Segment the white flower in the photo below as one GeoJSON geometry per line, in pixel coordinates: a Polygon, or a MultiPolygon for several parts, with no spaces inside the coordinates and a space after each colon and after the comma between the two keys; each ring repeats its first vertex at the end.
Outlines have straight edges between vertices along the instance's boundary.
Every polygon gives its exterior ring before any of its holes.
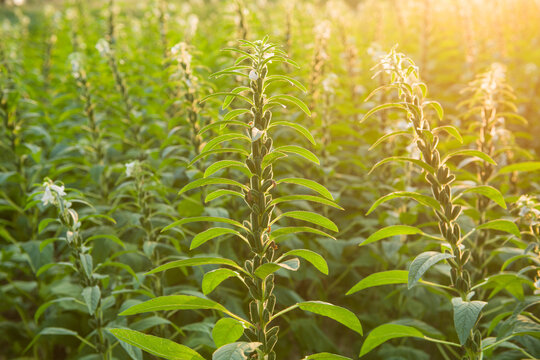
{"type": "Polygon", "coordinates": [[[322,86],[325,92],[330,93],[334,93],[336,86],[337,88],[338,82],[338,76],[333,73],[329,73],[322,82],[322,86]]]}
{"type": "Polygon", "coordinates": [[[253,142],[257,141],[264,133],[264,131],[262,131],[255,127],[252,128],[251,137],[253,142]]]}
{"type": "Polygon", "coordinates": [[[72,72],[73,77],[77,79],[78,78],[80,77],[81,67],[81,54],[79,53],[73,53],[69,56],[69,60],[71,64],[72,72]]]}
{"type": "Polygon", "coordinates": [[[259,78],[258,74],[255,70],[251,70],[249,74],[249,79],[253,81],[255,81],[259,78]]]}
{"type": "Polygon", "coordinates": [[[110,47],[108,42],[104,39],[100,39],[96,45],[96,48],[99,52],[101,56],[105,56],[109,54],[110,52],[110,47]]]}
{"type": "Polygon", "coordinates": [[[24,5],[25,1],[26,0],[12,0],[13,4],[13,5],[17,6],[21,6],[24,5]]]}
{"type": "Polygon", "coordinates": [[[138,162],[136,161],[131,161],[133,162],[127,163],[125,164],[126,168],[126,176],[131,177],[134,173],[136,169],[138,162]]]}
{"type": "MultiPolygon", "coordinates": [[[[267,59],[274,56],[275,54],[272,52],[268,52],[270,53],[266,53],[263,55],[263,59],[267,59]]],[[[271,64],[273,62],[270,60],[267,62],[271,64]]]]}
{"type": "Polygon", "coordinates": [[[64,186],[63,185],[59,186],[55,185],[56,184],[51,184],[50,187],[50,189],[57,193],[59,197],[65,196],[66,194],[64,190],[64,186]]]}
{"type": "Polygon", "coordinates": [[[52,193],[48,183],[44,183],[45,189],[41,199],[43,205],[45,206],[49,204],[49,203],[53,204],[55,199],[52,193]]]}

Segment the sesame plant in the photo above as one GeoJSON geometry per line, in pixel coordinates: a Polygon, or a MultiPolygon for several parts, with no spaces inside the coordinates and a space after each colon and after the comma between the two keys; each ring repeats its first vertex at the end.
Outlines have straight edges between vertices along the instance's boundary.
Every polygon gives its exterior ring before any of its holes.
{"type": "MultiPolygon", "coordinates": [[[[324,234],[321,230],[308,226],[286,226],[275,229],[279,220],[296,219],[320,226],[331,231],[338,231],[333,222],[319,214],[305,211],[289,211],[276,214],[276,208],[279,204],[299,200],[315,201],[324,204],[333,204],[330,194],[324,187],[307,179],[297,178],[274,179],[273,164],[290,152],[313,160],[314,155],[301,147],[290,145],[275,147],[269,131],[272,126],[290,126],[306,136],[310,136],[305,128],[283,121],[272,123],[272,107],[291,103],[309,115],[306,105],[297,98],[288,94],[268,95],[268,89],[275,81],[287,81],[302,89],[302,85],[292,78],[282,75],[270,75],[268,65],[272,62],[288,62],[294,64],[276,45],[268,42],[268,38],[255,42],[241,41],[245,49],[228,49],[241,55],[235,65],[214,74],[214,78],[225,75],[243,76],[249,80],[249,86],[239,86],[230,92],[216,93],[206,98],[222,95],[229,97],[225,100],[224,109],[235,98],[242,100],[251,107],[231,110],[224,119],[207,126],[237,126],[246,129],[248,134],[229,132],[214,138],[207,143],[199,158],[215,153],[233,151],[227,148],[216,149],[217,145],[228,140],[238,140],[249,144],[249,152],[237,147],[234,151],[244,156],[244,162],[229,160],[218,161],[206,169],[205,176],[190,183],[181,190],[180,194],[205,185],[231,185],[235,190],[221,189],[208,194],[207,199],[226,195],[244,198],[248,214],[247,219],[242,222],[227,218],[209,217],[184,218],[171,224],[169,228],[195,222],[206,221],[228,224],[233,227],[212,227],[194,236],[190,248],[194,249],[217,237],[225,235],[247,245],[244,253],[248,256],[240,265],[232,259],[217,257],[197,257],[178,260],[161,265],[149,273],[154,273],[181,267],[213,264],[226,266],[205,274],[202,285],[204,294],[209,293],[224,280],[230,277],[238,278],[249,291],[249,318],[245,319],[229,310],[220,303],[202,297],[186,295],[170,295],[155,298],[133,306],[120,315],[133,315],[157,310],[212,309],[227,315],[216,323],[212,332],[217,348],[213,355],[213,359],[224,359],[233,354],[252,354],[259,359],[276,359],[275,347],[278,342],[279,326],[272,324],[280,317],[297,308],[329,317],[360,333],[362,329],[357,318],[348,310],[325,302],[305,301],[277,311],[278,300],[273,292],[276,270],[298,271],[300,265],[299,258],[303,258],[325,274],[328,270],[325,260],[316,253],[306,249],[295,249],[279,254],[274,240],[277,234],[304,232],[324,234]],[[323,196],[303,195],[289,195],[273,198],[273,191],[279,184],[300,184],[323,196]],[[248,176],[248,186],[231,179],[209,176],[223,169],[232,167],[239,168],[248,176]],[[233,119],[244,114],[248,114],[248,123],[233,119]],[[244,335],[248,341],[238,341],[244,335]],[[241,94],[246,92],[250,93],[251,97],[241,94]]],[[[173,342],[140,333],[133,330],[116,329],[111,331],[119,339],[142,348],[151,353],[169,358],[175,353],[200,358],[193,350],[173,342]]]]}
{"type": "MultiPolygon", "coordinates": [[[[464,232],[463,212],[470,204],[461,201],[451,159],[457,156],[471,156],[494,165],[495,161],[482,151],[465,149],[454,151],[442,156],[438,148],[441,133],[445,132],[461,140],[458,130],[451,126],[433,127],[429,114],[432,108],[441,120],[444,113],[439,103],[427,99],[427,86],[420,81],[417,68],[411,59],[394,49],[378,64],[379,71],[390,73],[391,83],[374,91],[396,90],[399,101],[377,106],[368,112],[364,119],[383,109],[395,108],[404,112],[408,121],[413,124],[410,135],[421,155],[420,159],[412,157],[389,157],[377,163],[374,168],[388,162],[410,162],[422,168],[425,179],[431,190],[431,196],[409,191],[394,192],[378,199],[369,210],[368,214],[387,201],[397,198],[412,199],[432,209],[436,216],[439,235],[431,235],[419,227],[404,225],[393,225],[379,230],[366,239],[361,246],[396,235],[419,235],[433,239],[433,247],[439,247],[440,251],[424,251],[411,262],[408,270],[393,270],[372,274],[355,285],[348,294],[378,285],[407,283],[409,289],[420,284],[435,288],[451,301],[455,332],[459,341],[455,342],[428,337],[416,327],[397,323],[384,324],[371,331],[362,347],[360,355],[364,355],[389,339],[403,337],[417,337],[437,343],[442,356],[466,359],[482,359],[485,353],[490,353],[495,348],[525,334],[518,331],[505,332],[504,336],[489,337],[492,328],[487,332],[480,326],[484,308],[490,309],[487,301],[503,288],[517,298],[513,303],[519,313],[524,311],[523,302],[527,303],[521,286],[516,292],[508,287],[508,283],[501,285],[500,278],[509,276],[514,280],[526,282],[533,289],[532,279],[504,273],[492,274],[486,279],[473,280],[469,262],[475,251],[470,238],[475,230],[492,229],[508,233],[519,241],[522,236],[513,221],[500,219],[480,224],[467,233],[464,232]],[[421,280],[428,270],[442,260],[448,263],[450,277],[449,285],[421,280]],[[494,288],[489,297],[482,296],[480,290],[494,288]]],[[[476,192],[505,207],[503,196],[494,188],[484,192],[484,184],[461,192],[476,192]]],[[[514,346],[527,356],[531,356],[526,350],[513,342],[514,346]]],[[[501,320],[497,315],[492,323],[493,327],[501,320]]],[[[404,134],[395,132],[383,138],[404,134]]],[[[490,313],[501,310],[495,307],[490,313]]]]}

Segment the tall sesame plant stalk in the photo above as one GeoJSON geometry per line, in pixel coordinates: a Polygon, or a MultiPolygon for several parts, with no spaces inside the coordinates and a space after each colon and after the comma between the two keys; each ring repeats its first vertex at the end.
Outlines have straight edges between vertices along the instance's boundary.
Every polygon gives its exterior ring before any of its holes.
{"type": "MultiPolygon", "coordinates": [[[[488,303],[473,299],[475,286],[467,266],[473,249],[465,248],[465,238],[458,220],[463,208],[457,204],[455,191],[453,184],[456,178],[449,168],[449,160],[455,156],[470,156],[495,164],[491,157],[478,150],[461,150],[442,156],[438,149],[440,132],[446,132],[460,139],[459,132],[453,126],[432,127],[428,110],[433,108],[441,120],[444,112],[438,102],[427,100],[427,86],[420,81],[417,68],[411,59],[393,49],[378,65],[380,71],[390,75],[391,82],[373,91],[393,90],[397,91],[399,102],[385,104],[375,107],[366,114],[364,120],[378,111],[386,109],[395,109],[405,112],[407,120],[412,123],[411,136],[421,154],[421,159],[402,157],[394,157],[385,159],[376,164],[374,168],[390,161],[411,162],[421,167],[425,175],[425,179],[431,190],[431,196],[405,191],[392,193],[377,200],[369,210],[368,215],[381,204],[391,199],[403,197],[413,199],[433,209],[436,216],[442,243],[442,252],[428,251],[417,256],[412,262],[407,273],[395,271],[386,272],[386,284],[407,282],[409,288],[418,284],[421,278],[432,265],[445,260],[450,266],[450,277],[451,283],[447,285],[430,283],[454,296],[451,301],[454,315],[454,324],[459,340],[459,344],[430,338],[414,327],[391,324],[382,325],[372,331],[363,345],[361,355],[366,354],[381,343],[376,340],[382,333],[393,331],[394,335],[389,338],[409,336],[421,337],[447,347],[448,351],[463,359],[481,360],[484,349],[479,324],[482,308],[488,303]],[[457,355],[454,347],[461,348],[462,354],[457,355]]],[[[412,234],[425,234],[420,228],[401,225],[393,225],[380,230],[364,241],[363,245],[395,235],[412,234]]],[[[350,294],[365,288],[365,283],[361,281],[350,290],[350,294]]],[[[384,135],[385,140],[392,136],[384,135]]],[[[385,276],[378,275],[379,280],[385,276]]]]}
{"type": "MultiPolygon", "coordinates": [[[[323,216],[309,211],[290,211],[278,213],[275,208],[297,200],[311,201],[335,206],[331,195],[325,187],[307,179],[297,178],[274,179],[273,164],[287,154],[295,154],[316,161],[312,153],[298,146],[287,145],[275,147],[270,131],[274,126],[289,126],[305,136],[310,136],[306,129],[294,123],[283,121],[272,121],[273,107],[293,104],[309,115],[308,107],[296,97],[286,94],[269,95],[269,88],[277,82],[284,81],[304,90],[298,80],[282,75],[270,75],[269,63],[287,62],[296,65],[284,52],[266,38],[253,42],[242,40],[243,49],[226,49],[240,54],[235,65],[215,73],[214,77],[229,75],[246,79],[249,86],[239,86],[228,92],[218,92],[206,97],[202,101],[218,96],[226,96],[223,108],[227,108],[233,100],[239,100],[248,106],[231,110],[220,120],[206,126],[200,131],[223,126],[244,128],[248,133],[227,132],[208,141],[204,149],[192,162],[213,154],[224,153],[238,154],[244,161],[222,160],[214,163],[205,170],[204,177],[191,182],[181,190],[180,194],[207,185],[227,185],[233,189],[219,189],[207,195],[207,201],[223,196],[244,198],[246,214],[243,222],[227,218],[208,216],[180,219],[163,230],[191,223],[204,221],[224,224],[229,227],[213,227],[194,236],[190,248],[194,249],[217,237],[227,236],[244,245],[249,254],[241,264],[233,259],[218,257],[197,257],[173,261],[162,265],[149,272],[155,273],[175,268],[210,264],[225,266],[205,274],[202,283],[203,294],[208,294],[226,278],[237,278],[249,292],[249,319],[245,319],[215,301],[190,295],[171,295],[158,297],[130,307],[120,315],[133,315],[157,310],[212,309],[227,315],[215,324],[212,333],[217,349],[213,354],[213,360],[229,359],[232,354],[262,360],[277,360],[276,349],[280,327],[273,323],[283,315],[297,308],[331,318],[361,334],[362,329],[358,318],[348,310],[325,302],[304,301],[278,311],[276,307],[279,302],[274,292],[275,272],[279,270],[298,271],[301,257],[324,273],[329,273],[324,257],[308,249],[297,249],[278,254],[276,243],[277,236],[302,232],[330,236],[323,231],[312,226],[287,226],[275,229],[278,221],[298,220],[317,225],[327,230],[338,231],[336,224],[323,216]],[[298,195],[274,196],[277,186],[288,183],[306,187],[322,196],[298,195]],[[247,185],[232,179],[210,176],[226,168],[236,168],[248,176],[247,185]],[[227,140],[249,145],[245,148],[217,148],[227,140]],[[236,119],[243,115],[248,118],[246,122],[236,119]],[[248,341],[238,341],[242,336],[248,341]]],[[[177,358],[202,359],[201,355],[182,345],[128,329],[113,329],[113,334],[119,339],[169,359],[177,358]]],[[[238,255],[245,253],[239,246],[238,255]]]]}

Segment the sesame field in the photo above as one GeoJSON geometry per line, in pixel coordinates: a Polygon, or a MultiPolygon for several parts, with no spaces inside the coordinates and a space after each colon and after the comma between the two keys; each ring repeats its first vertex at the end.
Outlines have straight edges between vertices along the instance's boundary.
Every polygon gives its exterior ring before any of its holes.
{"type": "Polygon", "coordinates": [[[540,0],[1,0],[0,5],[0,360],[310,360],[540,360],[540,0]]]}

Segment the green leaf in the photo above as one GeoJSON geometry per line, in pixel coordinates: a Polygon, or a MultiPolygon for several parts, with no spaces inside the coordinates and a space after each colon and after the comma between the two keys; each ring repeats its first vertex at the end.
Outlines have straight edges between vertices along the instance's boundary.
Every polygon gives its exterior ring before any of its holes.
{"type": "Polygon", "coordinates": [[[440,126],[433,129],[432,132],[435,134],[441,131],[444,131],[455,138],[461,143],[463,143],[463,139],[458,130],[456,127],[449,125],[445,126],[440,126]]]}
{"type": "Polygon", "coordinates": [[[206,273],[203,278],[201,287],[204,295],[208,295],[210,293],[222,282],[227,279],[231,277],[239,277],[239,273],[235,271],[225,268],[221,268],[206,273]]]}
{"type": "Polygon", "coordinates": [[[92,315],[94,314],[97,307],[101,299],[101,292],[99,286],[96,285],[92,287],[87,287],[83,289],[82,294],[83,299],[84,299],[89,311],[89,314],[92,315]]]}
{"type": "Polygon", "coordinates": [[[270,128],[277,126],[284,126],[289,127],[295,130],[301,134],[309,141],[314,145],[316,144],[315,140],[310,132],[310,131],[300,124],[288,121],[272,121],[269,127],[270,128]]]}
{"type": "Polygon", "coordinates": [[[442,107],[439,102],[433,101],[427,101],[423,103],[423,107],[428,106],[430,106],[434,108],[437,113],[439,120],[442,120],[444,115],[444,112],[442,107]]]}
{"type": "Polygon", "coordinates": [[[202,178],[191,182],[183,187],[179,192],[178,195],[180,195],[188,191],[202,186],[209,185],[217,185],[215,184],[224,185],[230,185],[242,188],[247,190],[246,186],[236,181],[224,178],[202,178]]]}
{"type": "MultiPolygon", "coordinates": [[[[222,109],[224,109],[228,108],[236,96],[232,95],[233,94],[238,94],[245,91],[249,91],[251,90],[249,87],[245,86],[241,86],[236,88],[231,91],[232,94],[226,96],[222,105],[222,109]]],[[[249,98],[242,96],[240,97],[253,105],[253,102],[249,98]]]]}
{"type": "Polygon", "coordinates": [[[80,261],[84,271],[88,278],[92,277],[93,269],[93,260],[90,254],[80,254],[80,261]]]}
{"type": "Polygon", "coordinates": [[[305,232],[312,233],[323,236],[331,238],[335,240],[337,239],[331,235],[327,234],[324,232],[320,230],[309,227],[282,227],[275,230],[274,230],[270,233],[272,238],[276,238],[290,234],[305,232]]]}
{"type": "Polygon", "coordinates": [[[281,218],[286,217],[304,221],[312,223],[325,228],[332,231],[337,232],[339,231],[336,225],[332,221],[325,217],[319,214],[307,211],[289,211],[282,214],[276,218],[273,222],[275,222],[281,218]]]}
{"type": "Polygon", "coordinates": [[[397,191],[399,192],[394,192],[386,195],[378,199],[367,212],[366,215],[368,215],[375,210],[378,206],[387,201],[397,198],[405,197],[413,199],[422,204],[430,207],[436,210],[440,209],[439,203],[434,199],[428,196],[424,195],[415,192],[401,191],[397,191]]]}
{"type": "Polygon", "coordinates": [[[42,220],[41,220],[38,226],[38,234],[39,234],[52,222],[58,222],[58,219],[56,218],[46,218],[42,220]]]}
{"type": "Polygon", "coordinates": [[[498,220],[493,220],[483,224],[477,226],[476,229],[479,230],[484,229],[488,229],[506,232],[513,235],[521,239],[521,235],[519,229],[515,223],[509,220],[501,219],[496,219],[498,220]]]}
{"type": "Polygon", "coordinates": [[[265,83],[270,83],[276,81],[283,81],[287,82],[292,85],[297,87],[299,89],[305,93],[307,93],[307,90],[303,84],[302,84],[298,81],[288,76],[284,75],[270,75],[265,78],[265,83]]]}
{"type": "Polygon", "coordinates": [[[327,205],[341,210],[345,210],[334,202],[325,198],[309,195],[288,195],[274,198],[271,204],[276,204],[284,202],[295,201],[308,201],[315,202],[327,205]]]}
{"type": "Polygon", "coordinates": [[[385,271],[372,274],[366,277],[360,281],[349,290],[346,295],[352,294],[364,289],[379,286],[393,284],[406,284],[408,281],[408,271],[402,270],[391,270],[389,271],[385,271]]]}
{"type": "Polygon", "coordinates": [[[234,109],[229,112],[223,117],[222,121],[227,121],[246,113],[248,113],[251,111],[248,109],[234,109]]]}
{"type": "Polygon", "coordinates": [[[274,151],[269,152],[263,159],[261,166],[263,169],[272,164],[276,161],[281,158],[283,158],[289,156],[283,153],[279,152],[278,152],[274,150],[274,151]]]}
{"type": "Polygon", "coordinates": [[[432,251],[428,251],[420,254],[414,259],[409,268],[408,281],[408,289],[412,288],[420,279],[429,268],[438,262],[442,260],[455,257],[449,253],[441,253],[432,251]]]}
{"type": "Polygon", "coordinates": [[[300,185],[308,188],[318,193],[324,197],[330,200],[334,200],[330,192],[323,186],[314,181],[306,179],[300,178],[287,178],[283,179],[277,180],[277,184],[285,183],[292,184],[300,185]]]}
{"type": "Polygon", "coordinates": [[[268,103],[273,102],[275,102],[282,103],[283,101],[292,103],[297,106],[305,113],[309,116],[311,116],[311,113],[307,105],[299,99],[295,97],[290,95],[283,94],[281,95],[277,95],[273,96],[268,99],[268,103]]]}
{"type": "Polygon", "coordinates": [[[37,323],[42,314],[51,306],[56,303],[61,302],[65,303],[69,301],[72,301],[77,302],[77,299],[76,299],[72,297],[61,297],[63,298],[59,298],[48,301],[40,305],[39,307],[36,311],[34,315],[34,321],[37,323]]]}
{"type": "Polygon", "coordinates": [[[183,345],[178,344],[170,340],[154,336],[141,333],[137,331],[126,329],[117,329],[108,329],[108,331],[114,335],[118,339],[143,350],[153,355],[172,360],[205,360],[203,357],[193,350],[183,345]]]}
{"type": "Polygon", "coordinates": [[[394,108],[406,111],[407,112],[409,111],[405,105],[398,103],[390,103],[386,104],[383,104],[375,107],[368,111],[363,117],[360,121],[360,123],[364,122],[365,120],[377,112],[383,110],[387,109],[394,108]]]}
{"type": "Polygon", "coordinates": [[[538,162],[524,162],[508,165],[501,168],[498,172],[498,174],[505,174],[515,172],[515,171],[520,172],[527,172],[540,170],[540,161],[536,161],[538,162]]]}
{"type": "Polygon", "coordinates": [[[316,155],[315,155],[310,151],[302,147],[294,145],[285,145],[279,147],[274,150],[275,151],[283,153],[290,153],[298,155],[302,157],[319,165],[320,165],[320,163],[316,155]]]}
{"type": "Polygon", "coordinates": [[[123,248],[125,248],[125,244],[124,243],[121,239],[114,235],[106,234],[98,234],[100,235],[95,235],[90,237],[85,240],[85,244],[91,241],[93,241],[101,238],[110,240],[123,248]]]}
{"type": "Polygon", "coordinates": [[[220,217],[204,216],[194,217],[186,218],[178,220],[167,226],[160,232],[164,232],[174,227],[183,225],[196,222],[215,222],[224,223],[236,226],[243,229],[246,229],[242,224],[235,220],[220,217]]]}
{"type": "Polygon", "coordinates": [[[233,229],[227,228],[216,227],[204,231],[196,235],[191,242],[190,249],[191,250],[196,248],[208,241],[217,237],[227,234],[231,234],[241,236],[239,232],[233,229]]]}
{"type": "Polygon", "coordinates": [[[420,331],[413,327],[403,325],[393,324],[386,324],[379,326],[370,332],[363,344],[361,349],[360,356],[361,357],[368,353],[375,348],[380,345],[387,341],[395,338],[408,337],[412,337],[423,338],[424,336],[420,331]]]}
{"type": "Polygon", "coordinates": [[[191,166],[199,160],[213,154],[232,153],[238,153],[248,158],[249,154],[246,150],[239,148],[219,148],[217,149],[213,149],[208,151],[202,152],[198,155],[194,157],[188,165],[189,166],[191,166]]]}
{"type": "Polygon", "coordinates": [[[325,353],[319,353],[310,355],[305,357],[303,360],[352,360],[352,359],[338,355],[333,354],[324,352],[325,353]]]}
{"type": "Polygon", "coordinates": [[[507,210],[507,207],[504,198],[500,191],[495,188],[491,186],[485,185],[478,186],[466,189],[463,193],[476,193],[487,197],[493,201],[497,204],[507,210]]]}
{"type": "Polygon", "coordinates": [[[249,355],[255,351],[262,344],[258,342],[250,342],[252,343],[244,342],[237,342],[228,344],[221,347],[214,352],[212,356],[212,360],[247,360],[249,355]]]}
{"type": "Polygon", "coordinates": [[[188,310],[207,309],[216,310],[228,313],[228,311],[223,306],[216,302],[211,300],[189,295],[169,295],[154,298],[132,306],[120,313],[119,315],[122,316],[132,315],[156,311],[171,310],[188,310]]]}
{"type": "Polygon", "coordinates": [[[247,169],[246,165],[243,163],[239,161],[229,160],[223,160],[214,163],[207,168],[204,173],[204,178],[205,178],[215,173],[220,170],[231,167],[234,167],[243,169],[247,169]]]}
{"type": "Polygon", "coordinates": [[[242,336],[244,332],[244,328],[242,323],[234,319],[230,318],[222,318],[216,322],[212,331],[212,337],[217,348],[222,347],[222,346],[236,341],[242,336]]]}
{"type": "Polygon", "coordinates": [[[410,135],[410,131],[394,131],[396,132],[389,133],[382,136],[368,149],[370,151],[377,146],[383,142],[387,140],[396,136],[403,135],[410,135]]]}
{"type": "MultiPolygon", "coordinates": [[[[201,135],[210,130],[217,127],[223,128],[229,125],[241,126],[245,128],[250,128],[250,126],[246,123],[242,121],[236,120],[220,120],[222,121],[217,121],[209,124],[205,126],[200,130],[199,129],[198,135],[201,135]]],[[[244,109],[237,109],[240,110],[248,111],[250,110],[244,109]]]]}
{"type": "Polygon", "coordinates": [[[356,332],[362,335],[363,333],[361,324],[359,320],[354,313],[347,309],[329,303],[318,301],[308,301],[304,302],[298,303],[298,305],[302,310],[311,312],[320,315],[328,317],[342,324],[356,332]]]}
{"type": "Polygon", "coordinates": [[[461,345],[464,345],[469,336],[471,331],[475,324],[482,309],[487,303],[482,301],[464,301],[461,297],[452,298],[452,302],[454,313],[454,322],[455,328],[459,338],[461,345]]]}
{"type": "Polygon", "coordinates": [[[384,164],[390,162],[409,162],[415,164],[420,167],[426,171],[430,173],[434,173],[435,172],[434,168],[422,161],[417,159],[405,157],[396,156],[394,157],[389,157],[382,160],[377,163],[373,166],[369,172],[370,175],[375,169],[384,164]]]}
{"type": "Polygon", "coordinates": [[[424,234],[423,231],[416,227],[405,225],[393,225],[386,227],[377,231],[371,235],[358,246],[363,246],[386,238],[398,235],[407,235],[424,234]]]}
{"type": "Polygon", "coordinates": [[[476,157],[484,161],[493,165],[497,165],[497,163],[488,155],[478,150],[464,149],[465,150],[461,150],[455,151],[445,156],[445,157],[441,162],[441,163],[445,163],[447,161],[451,158],[457,156],[465,156],[476,157]]]}
{"type": "Polygon", "coordinates": [[[211,150],[218,145],[226,141],[228,141],[240,139],[245,140],[251,142],[250,138],[243,134],[235,133],[227,133],[229,134],[224,134],[216,137],[211,140],[207,143],[206,144],[201,152],[203,153],[211,150]]]}
{"type": "Polygon", "coordinates": [[[302,258],[309,262],[314,266],[321,272],[326,275],[328,275],[328,266],[326,260],[322,256],[317,253],[310,250],[302,249],[298,249],[296,250],[292,250],[287,252],[282,255],[282,257],[289,256],[297,256],[302,258]]]}
{"type": "Polygon", "coordinates": [[[208,194],[205,199],[205,202],[209,202],[218,198],[222,196],[229,195],[237,196],[238,197],[243,198],[244,196],[243,194],[236,191],[224,189],[218,189],[208,194]]]}
{"type": "Polygon", "coordinates": [[[294,258],[279,263],[273,262],[266,263],[261,265],[255,270],[254,274],[258,277],[264,280],[267,276],[283,268],[290,271],[297,271],[300,265],[298,258],[294,258]]]}
{"type": "Polygon", "coordinates": [[[213,265],[227,265],[240,270],[244,270],[237,263],[232,260],[224,258],[214,257],[199,257],[195,258],[185,259],[173,261],[162,265],[146,273],[146,275],[152,274],[163,271],[175,268],[186,267],[190,266],[213,265]]]}

